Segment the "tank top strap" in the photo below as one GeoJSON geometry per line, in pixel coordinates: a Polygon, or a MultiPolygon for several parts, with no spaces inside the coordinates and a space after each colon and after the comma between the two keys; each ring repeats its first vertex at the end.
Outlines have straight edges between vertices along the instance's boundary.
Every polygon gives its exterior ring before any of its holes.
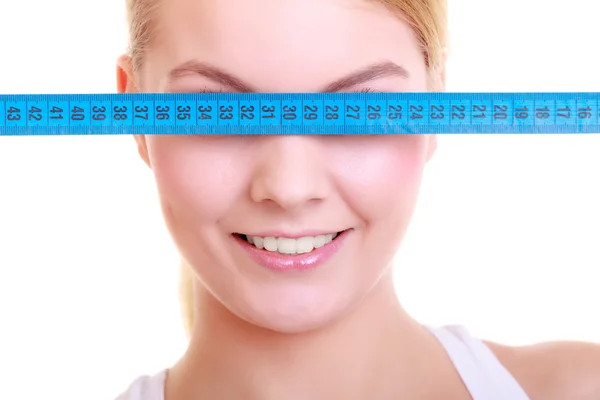
{"type": "Polygon", "coordinates": [[[510,373],[500,362],[488,346],[484,343],[470,335],[464,327],[456,325],[451,325],[438,328],[429,328],[445,349],[454,365],[463,382],[474,400],[530,400],[524,390],[510,373]]]}

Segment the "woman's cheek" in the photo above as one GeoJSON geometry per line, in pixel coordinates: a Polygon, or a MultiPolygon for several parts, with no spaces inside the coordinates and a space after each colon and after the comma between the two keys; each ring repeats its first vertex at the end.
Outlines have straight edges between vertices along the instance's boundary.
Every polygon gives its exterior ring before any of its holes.
{"type": "Polygon", "coordinates": [[[225,152],[211,147],[175,145],[155,146],[150,148],[152,166],[161,200],[165,205],[169,207],[173,217],[179,219],[184,218],[195,224],[214,222],[224,217],[235,201],[240,195],[243,177],[243,168],[241,171],[238,162],[225,152]]]}
{"type": "Polygon", "coordinates": [[[348,152],[336,162],[337,175],[340,180],[338,187],[343,188],[343,193],[348,203],[366,219],[376,213],[389,213],[398,208],[412,208],[412,204],[415,200],[420,184],[425,158],[419,141],[415,140],[394,138],[398,140],[388,140],[371,143],[354,152],[348,152]]]}

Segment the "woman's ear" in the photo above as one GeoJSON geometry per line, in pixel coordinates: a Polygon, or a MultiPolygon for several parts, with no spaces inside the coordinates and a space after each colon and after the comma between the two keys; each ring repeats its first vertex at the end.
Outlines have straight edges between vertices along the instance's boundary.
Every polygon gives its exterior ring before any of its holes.
{"type": "Polygon", "coordinates": [[[446,75],[448,54],[448,50],[444,49],[442,53],[442,55],[440,65],[439,75],[440,87],[440,91],[444,92],[445,90],[446,92],[446,75]]]}
{"type": "MultiPolygon", "coordinates": [[[[117,83],[117,90],[119,94],[132,93],[137,93],[138,91],[133,70],[131,57],[127,55],[123,55],[118,58],[117,63],[116,79],[117,83]]],[[[151,167],[145,135],[134,135],[134,137],[137,147],[139,155],[146,164],[151,167]]]]}
{"type": "Polygon", "coordinates": [[[446,92],[446,66],[448,57],[448,53],[447,49],[444,49],[438,63],[434,68],[431,79],[431,92],[446,92]]]}
{"type": "Polygon", "coordinates": [[[121,55],[117,61],[116,79],[117,87],[117,91],[119,94],[130,93],[136,93],[137,89],[135,83],[132,65],[131,57],[127,55],[121,55]]]}
{"type": "Polygon", "coordinates": [[[134,135],[134,139],[136,143],[138,152],[139,155],[147,166],[151,168],[151,162],[149,156],[148,148],[147,145],[146,136],[144,135],[134,135]]]}

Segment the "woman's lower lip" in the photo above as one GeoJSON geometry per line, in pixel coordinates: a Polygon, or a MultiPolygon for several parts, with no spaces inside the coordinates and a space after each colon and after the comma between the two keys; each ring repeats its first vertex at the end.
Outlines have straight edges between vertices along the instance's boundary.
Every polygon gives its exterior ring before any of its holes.
{"type": "Polygon", "coordinates": [[[271,252],[264,249],[259,249],[240,236],[236,235],[232,235],[235,241],[238,243],[254,262],[268,269],[278,271],[300,271],[314,269],[324,263],[339,251],[347,236],[352,230],[347,230],[340,233],[334,240],[323,246],[308,253],[293,255],[286,255],[275,252],[271,252]]]}

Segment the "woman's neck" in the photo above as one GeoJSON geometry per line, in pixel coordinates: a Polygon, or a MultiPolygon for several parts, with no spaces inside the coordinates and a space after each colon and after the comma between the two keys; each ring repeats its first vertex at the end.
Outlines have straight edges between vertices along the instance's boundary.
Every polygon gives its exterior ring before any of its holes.
{"type": "Polygon", "coordinates": [[[182,359],[168,374],[165,400],[194,399],[245,399],[250,400],[293,399],[344,399],[391,398],[401,393],[414,393],[427,386],[418,381],[431,373],[431,362],[440,357],[439,346],[431,335],[403,311],[396,297],[391,277],[384,277],[359,307],[326,328],[301,334],[283,334],[256,327],[233,315],[205,290],[199,290],[197,319],[188,351],[182,359]]]}

